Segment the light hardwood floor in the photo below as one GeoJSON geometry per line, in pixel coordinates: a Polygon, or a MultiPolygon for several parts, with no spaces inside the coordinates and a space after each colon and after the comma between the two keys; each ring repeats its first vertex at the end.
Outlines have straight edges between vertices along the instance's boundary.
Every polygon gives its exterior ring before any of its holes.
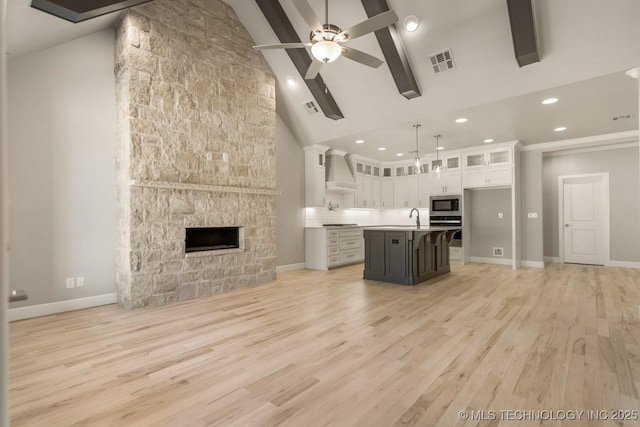
{"type": "MultiPolygon", "coordinates": [[[[640,421],[588,421],[586,412],[580,421],[523,421],[504,419],[506,410],[640,410],[640,270],[553,264],[543,269],[510,270],[507,266],[473,264],[453,267],[452,274],[412,287],[362,280],[362,264],[326,272],[304,270],[280,274],[276,282],[159,308],[130,311],[108,306],[11,323],[10,414],[13,426],[272,426],[277,425],[302,426],[482,425],[519,426],[640,425],[640,421]],[[494,410],[495,421],[460,420],[460,410],[484,410],[487,419],[494,410]]],[[[513,412],[515,419],[525,414],[513,412]]]]}

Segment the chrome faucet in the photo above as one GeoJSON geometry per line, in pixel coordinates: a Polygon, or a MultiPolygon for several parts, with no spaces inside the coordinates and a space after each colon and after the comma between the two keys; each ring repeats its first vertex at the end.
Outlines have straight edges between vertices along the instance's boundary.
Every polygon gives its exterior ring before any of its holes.
{"type": "Polygon", "coordinates": [[[412,208],[410,212],[410,216],[408,217],[412,218],[413,211],[416,211],[417,215],[416,220],[416,228],[420,229],[420,217],[419,210],[416,208],[412,208]]]}

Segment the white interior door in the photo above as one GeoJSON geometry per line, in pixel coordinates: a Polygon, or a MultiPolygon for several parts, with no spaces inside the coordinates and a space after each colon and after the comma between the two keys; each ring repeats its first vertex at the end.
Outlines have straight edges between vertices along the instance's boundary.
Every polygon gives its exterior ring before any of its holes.
{"type": "Polygon", "coordinates": [[[563,188],[564,200],[563,224],[564,250],[564,261],[568,263],[605,265],[605,244],[604,240],[605,232],[603,203],[604,191],[604,180],[602,176],[591,176],[587,177],[568,178],[564,180],[563,188]]]}

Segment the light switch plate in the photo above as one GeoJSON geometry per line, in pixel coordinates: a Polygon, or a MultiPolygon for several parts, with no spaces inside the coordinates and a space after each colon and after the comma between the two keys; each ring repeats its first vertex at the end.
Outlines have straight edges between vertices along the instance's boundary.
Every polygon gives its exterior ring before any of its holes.
{"type": "Polygon", "coordinates": [[[498,212],[498,217],[499,219],[503,219],[504,217],[504,215],[501,211],[499,214],[498,212]]]}
{"type": "Polygon", "coordinates": [[[76,287],[83,287],[84,285],[84,277],[77,277],[76,280],[76,287]]]}
{"type": "Polygon", "coordinates": [[[74,278],[72,277],[70,278],[66,278],[66,288],[74,288],[74,278]]]}

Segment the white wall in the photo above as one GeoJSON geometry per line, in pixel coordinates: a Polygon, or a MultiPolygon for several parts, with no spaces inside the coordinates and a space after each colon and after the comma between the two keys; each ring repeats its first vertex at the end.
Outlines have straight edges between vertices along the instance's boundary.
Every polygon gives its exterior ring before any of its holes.
{"type": "Polygon", "coordinates": [[[276,141],[276,173],[277,189],[283,192],[276,199],[277,266],[283,266],[301,263],[305,262],[304,237],[304,153],[301,147],[284,122],[278,114],[276,121],[275,133],[276,141]]]}
{"type": "Polygon", "coordinates": [[[115,237],[116,233],[115,152],[115,118],[114,31],[109,29],[40,52],[10,60],[8,72],[10,189],[11,289],[25,289],[29,295],[28,302],[12,304],[12,307],[48,303],[115,292],[115,237]],[[85,287],[70,289],[65,288],[65,277],[84,277],[85,287]]]}

